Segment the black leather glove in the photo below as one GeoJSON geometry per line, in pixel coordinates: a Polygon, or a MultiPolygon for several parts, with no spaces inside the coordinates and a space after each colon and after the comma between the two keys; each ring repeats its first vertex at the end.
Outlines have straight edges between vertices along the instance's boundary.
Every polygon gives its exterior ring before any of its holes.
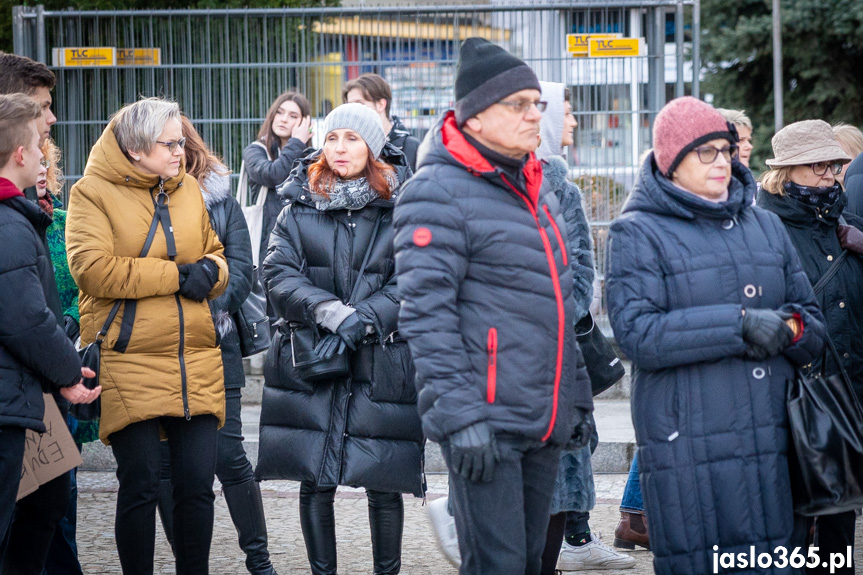
{"type": "Polygon", "coordinates": [[[841,247],[843,248],[859,254],[863,254],[863,232],[853,226],[847,225],[838,225],[837,230],[837,234],[839,238],[841,247]]]}
{"type": "Polygon", "coordinates": [[[792,343],[794,332],[784,321],[792,317],[792,314],[768,309],[746,309],[743,317],[742,330],[743,339],[750,345],[745,354],[748,358],[761,360],[779,354],[792,343]]]}
{"type": "Polygon", "coordinates": [[[488,422],[482,421],[469,426],[450,435],[449,442],[452,470],[466,479],[475,482],[488,482],[492,480],[496,463],[499,457],[494,434],[488,422]]]}
{"type": "Polygon", "coordinates": [[[204,301],[218,280],[219,269],[216,263],[208,258],[203,258],[192,264],[182,264],[178,265],[180,277],[180,286],[178,292],[180,295],[198,302],[204,301]]]}
{"type": "Polygon", "coordinates": [[[365,334],[366,330],[365,324],[360,320],[356,312],[349,316],[338,326],[337,331],[338,335],[343,339],[345,343],[350,349],[355,351],[365,334]]]}
{"type": "Polygon", "coordinates": [[[325,360],[331,359],[334,355],[339,354],[344,352],[346,345],[344,340],[338,334],[327,334],[320,339],[314,350],[316,355],[325,360]]]}
{"type": "Polygon", "coordinates": [[[576,408],[576,417],[574,423],[573,431],[571,437],[565,446],[565,450],[577,450],[582,448],[589,444],[592,435],[594,431],[594,425],[591,419],[588,411],[581,408],[576,408]]]}

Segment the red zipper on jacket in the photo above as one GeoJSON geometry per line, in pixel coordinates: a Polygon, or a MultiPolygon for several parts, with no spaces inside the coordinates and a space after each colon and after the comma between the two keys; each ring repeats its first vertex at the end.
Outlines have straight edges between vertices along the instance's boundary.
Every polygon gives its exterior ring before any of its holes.
{"type": "Polygon", "coordinates": [[[560,380],[561,380],[565,332],[565,310],[558,272],[551,243],[547,233],[540,223],[537,210],[527,197],[514,186],[501,173],[501,178],[517,196],[523,199],[533,217],[543,243],[549,267],[556,300],[558,315],[558,335],[553,398],[553,409],[548,429],[541,441],[547,441],[552,433],[556,419],[558,409],[560,380]]]}
{"type": "Polygon", "coordinates": [[[488,359],[487,384],[487,400],[489,404],[494,403],[495,399],[496,391],[497,352],[498,343],[497,332],[496,328],[492,327],[488,329],[488,339],[487,343],[488,359]]]}
{"type": "Polygon", "coordinates": [[[551,224],[557,239],[560,248],[562,253],[562,257],[564,266],[568,266],[568,261],[566,247],[563,241],[562,235],[557,225],[548,208],[547,204],[543,204],[543,208],[551,224]]]}

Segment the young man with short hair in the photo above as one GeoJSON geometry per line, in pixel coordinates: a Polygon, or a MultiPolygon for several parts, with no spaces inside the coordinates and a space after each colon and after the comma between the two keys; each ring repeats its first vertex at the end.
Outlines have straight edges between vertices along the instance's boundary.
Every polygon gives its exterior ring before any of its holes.
{"type": "Polygon", "coordinates": [[[376,111],[380,117],[388,142],[403,152],[411,169],[416,172],[417,152],[420,142],[417,138],[413,137],[397,116],[391,115],[392,93],[389,85],[384,78],[377,74],[366,73],[346,83],[342,91],[343,103],[360,103],[376,111]]]}
{"type": "Polygon", "coordinates": [[[450,473],[450,486],[462,562],[461,574],[534,575],[539,573],[561,447],[583,448],[593,431],[589,416],[592,408],[590,383],[575,336],[574,284],[562,216],[555,193],[543,183],[542,169],[535,156],[543,108],[538,80],[527,64],[481,38],[468,38],[461,46],[455,84],[456,108],[445,115],[425,139],[423,164],[402,189],[394,213],[396,268],[401,306],[398,329],[409,343],[416,370],[418,405],[426,437],[439,443],[450,473]]]}
{"type": "MultiPolygon", "coordinates": [[[[88,390],[80,379],[96,375],[90,369],[82,368],[76,349],[65,335],[51,261],[44,240],[45,230],[52,221],[37,205],[25,199],[21,189],[35,184],[43,155],[39,148],[39,120],[44,112],[31,98],[22,94],[0,95],[0,171],[0,268],[0,351],[0,555],[3,559],[1,572],[37,572],[29,568],[43,562],[53,533],[44,533],[36,540],[16,541],[10,536],[13,513],[16,521],[27,522],[32,512],[15,504],[22,465],[26,430],[45,431],[43,389],[57,391],[71,403],[89,403],[99,395],[102,389],[88,390]],[[9,547],[24,546],[13,554],[30,556],[25,566],[10,559],[9,547]]],[[[66,478],[65,503],[68,503],[68,474],[66,478]]],[[[57,488],[58,500],[63,496],[62,490],[57,488]]],[[[62,517],[63,505],[57,518],[62,517]]]]}

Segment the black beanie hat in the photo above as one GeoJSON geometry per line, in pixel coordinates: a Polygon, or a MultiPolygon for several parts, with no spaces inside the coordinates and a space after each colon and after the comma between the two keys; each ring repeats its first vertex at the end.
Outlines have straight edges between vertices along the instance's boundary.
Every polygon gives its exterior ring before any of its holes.
{"type": "Polygon", "coordinates": [[[470,37],[461,44],[455,82],[455,116],[459,128],[470,118],[513,93],[527,89],[542,90],[534,71],[522,61],[498,46],[482,38],[470,37]]]}

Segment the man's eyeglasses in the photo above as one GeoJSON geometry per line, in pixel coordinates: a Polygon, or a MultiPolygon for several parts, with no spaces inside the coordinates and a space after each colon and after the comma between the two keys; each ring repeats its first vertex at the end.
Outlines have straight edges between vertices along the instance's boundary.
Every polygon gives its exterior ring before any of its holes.
{"type": "Polygon", "coordinates": [[[47,169],[50,168],[50,161],[47,159],[44,158],[40,160],[40,166],[47,169]]]}
{"type": "Polygon", "coordinates": [[[694,149],[701,163],[706,164],[711,164],[716,161],[717,156],[721,153],[726,161],[730,162],[732,158],[736,156],[738,152],[738,146],[733,144],[721,148],[717,148],[712,146],[703,146],[694,149]]]}
{"type": "Polygon", "coordinates": [[[833,175],[838,175],[842,170],[842,164],[837,162],[818,162],[820,163],[809,164],[814,174],[818,176],[822,176],[826,174],[829,169],[833,175]]]}
{"type": "Polygon", "coordinates": [[[164,145],[167,147],[170,153],[174,153],[174,152],[178,146],[181,150],[185,148],[186,140],[185,136],[179,140],[173,141],[156,141],[156,143],[164,145]]]}
{"type": "Polygon", "coordinates": [[[526,114],[531,105],[535,105],[538,110],[541,113],[545,111],[547,107],[547,101],[525,101],[527,100],[511,101],[502,100],[497,102],[497,104],[511,107],[516,114],[526,114]]]}

